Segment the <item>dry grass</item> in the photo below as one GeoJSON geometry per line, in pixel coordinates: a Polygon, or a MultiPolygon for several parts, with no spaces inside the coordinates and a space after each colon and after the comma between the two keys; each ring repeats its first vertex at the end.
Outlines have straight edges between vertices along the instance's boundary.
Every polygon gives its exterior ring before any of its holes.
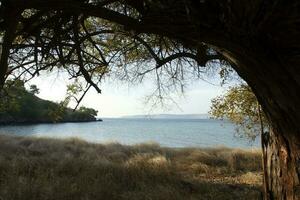
{"type": "Polygon", "coordinates": [[[179,149],[163,148],[156,144],[143,144],[132,146],[126,146],[118,144],[93,144],[77,139],[61,140],[41,138],[28,138],[4,136],[0,135],[0,200],[16,199],[29,200],[58,200],[62,199],[79,200],[172,200],[220,199],[224,200],[228,199],[260,199],[261,168],[259,151],[249,151],[224,148],[208,149],[201,149],[189,148],[179,149]]]}

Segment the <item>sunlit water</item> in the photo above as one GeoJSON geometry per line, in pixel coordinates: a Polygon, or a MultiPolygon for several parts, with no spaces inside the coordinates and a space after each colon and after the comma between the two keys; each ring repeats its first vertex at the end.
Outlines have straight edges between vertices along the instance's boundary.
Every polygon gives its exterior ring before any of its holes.
{"type": "Polygon", "coordinates": [[[92,142],[100,143],[117,142],[123,144],[133,144],[149,142],[153,142],[158,143],[163,146],[172,147],[214,147],[221,146],[245,148],[259,147],[259,141],[255,141],[254,143],[250,143],[247,140],[234,137],[235,127],[232,123],[224,121],[205,119],[128,119],[104,119],[104,122],[72,123],[48,124],[13,126],[0,126],[0,133],[6,134],[29,136],[61,138],[76,137],[92,142]]]}

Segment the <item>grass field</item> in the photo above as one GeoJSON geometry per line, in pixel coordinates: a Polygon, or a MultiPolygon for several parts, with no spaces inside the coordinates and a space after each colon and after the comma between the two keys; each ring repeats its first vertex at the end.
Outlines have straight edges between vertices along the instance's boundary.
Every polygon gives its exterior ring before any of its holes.
{"type": "Polygon", "coordinates": [[[75,138],[66,140],[39,138],[27,138],[6,136],[0,135],[0,200],[58,200],[62,199],[77,200],[186,200],[210,200],[236,200],[240,199],[247,200],[261,199],[261,185],[262,181],[261,170],[261,158],[259,150],[246,150],[223,148],[204,149],[192,148],[163,148],[156,144],[143,144],[132,146],[127,146],[113,143],[109,144],[92,144],[75,138]]]}

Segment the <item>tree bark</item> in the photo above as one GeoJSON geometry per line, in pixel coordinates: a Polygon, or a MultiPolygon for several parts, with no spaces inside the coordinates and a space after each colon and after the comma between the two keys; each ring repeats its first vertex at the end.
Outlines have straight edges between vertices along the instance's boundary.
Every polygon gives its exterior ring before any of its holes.
{"type": "Polygon", "coordinates": [[[242,51],[238,46],[232,46],[231,51],[219,50],[232,62],[234,67],[241,77],[245,79],[256,95],[268,119],[271,126],[271,130],[268,141],[267,148],[267,177],[268,189],[267,194],[264,195],[266,200],[300,200],[300,119],[300,84],[298,84],[297,76],[299,75],[296,69],[300,63],[293,63],[288,60],[282,61],[274,52],[269,49],[263,48],[258,44],[254,44],[253,48],[244,46],[242,51]]]}
{"type": "Polygon", "coordinates": [[[270,200],[296,200],[300,199],[299,170],[300,166],[299,165],[299,151],[300,149],[294,149],[292,144],[290,144],[281,137],[279,133],[275,132],[279,130],[272,130],[268,150],[267,170],[269,187],[269,192],[268,190],[270,200]]]}
{"type": "MultiPolygon", "coordinates": [[[[300,200],[300,185],[299,181],[300,173],[300,106],[300,87],[296,80],[297,73],[290,73],[297,70],[294,68],[299,66],[298,64],[293,66],[287,61],[285,62],[280,62],[275,55],[272,57],[266,57],[264,62],[252,66],[255,70],[256,74],[256,78],[254,78],[254,74],[249,75],[251,80],[248,81],[254,91],[268,118],[271,128],[267,150],[267,162],[268,188],[269,190],[267,195],[270,200],[300,200]]],[[[257,56],[258,61],[260,56],[257,56]]]]}
{"type": "MultiPolygon", "coordinates": [[[[267,174],[266,182],[268,183],[267,192],[264,196],[268,200],[300,200],[300,122],[300,112],[299,101],[300,87],[294,79],[296,74],[289,73],[287,69],[293,69],[293,66],[282,66],[274,56],[272,61],[269,57],[265,57],[264,62],[259,62],[261,54],[257,55],[256,59],[252,58],[252,62],[245,62],[248,69],[252,66],[250,71],[243,69],[241,74],[252,88],[264,110],[271,126],[271,130],[268,139],[266,158],[267,158],[267,165],[265,166],[267,170],[267,174]]],[[[241,64],[235,67],[239,71],[245,65],[241,64]]],[[[251,52],[247,55],[251,57],[251,52]]]]}

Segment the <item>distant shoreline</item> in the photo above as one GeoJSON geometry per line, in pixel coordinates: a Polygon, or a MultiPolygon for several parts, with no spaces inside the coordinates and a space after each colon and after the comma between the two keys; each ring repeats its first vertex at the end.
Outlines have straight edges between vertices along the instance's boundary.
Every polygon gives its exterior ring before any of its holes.
{"type": "Polygon", "coordinates": [[[0,122],[0,126],[6,126],[17,125],[15,126],[21,125],[19,126],[24,125],[29,125],[46,124],[54,124],[71,123],[77,123],[94,122],[101,122],[104,120],[102,119],[95,119],[93,120],[67,120],[55,122],[51,121],[23,121],[15,122],[17,121],[11,122],[0,122]]]}
{"type": "Polygon", "coordinates": [[[151,114],[147,115],[129,115],[120,117],[120,118],[129,119],[209,119],[212,117],[208,114],[151,114]]]}

